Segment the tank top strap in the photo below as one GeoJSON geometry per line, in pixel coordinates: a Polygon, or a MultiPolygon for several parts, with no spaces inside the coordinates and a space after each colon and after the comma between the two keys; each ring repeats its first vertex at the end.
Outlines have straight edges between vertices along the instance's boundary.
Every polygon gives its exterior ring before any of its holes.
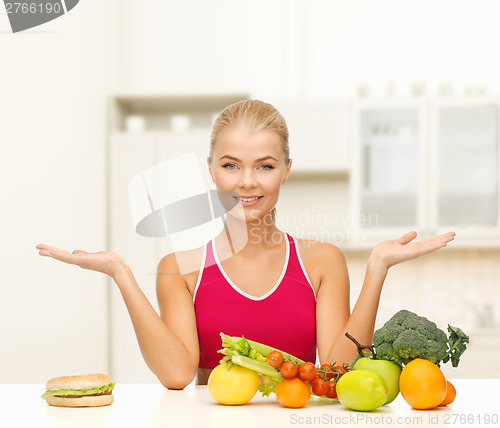
{"type": "Polygon", "coordinates": [[[205,244],[204,249],[202,261],[200,266],[200,270],[198,275],[197,282],[193,295],[193,302],[195,301],[197,293],[201,287],[208,282],[211,282],[218,279],[219,275],[221,275],[216,263],[213,250],[213,240],[210,240],[205,244]]]}
{"type": "Polygon", "coordinates": [[[290,251],[287,272],[287,274],[295,278],[300,278],[301,282],[311,288],[316,298],[316,293],[302,261],[302,260],[296,239],[287,233],[286,233],[289,243],[290,251]]]}

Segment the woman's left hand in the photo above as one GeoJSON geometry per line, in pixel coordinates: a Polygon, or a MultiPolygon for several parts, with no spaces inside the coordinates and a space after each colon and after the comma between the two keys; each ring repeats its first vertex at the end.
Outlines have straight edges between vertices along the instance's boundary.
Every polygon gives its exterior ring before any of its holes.
{"type": "Polygon", "coordinates": [[[371,261],[377,264],[378,267],[387,269],[399,263],[416,258],[446,246],[446,244],[454,239],[455,233],[451,232],[436,236],[431,237],[415,242],[411,242],[416,238],[417,234],[414,230],[407,233],[400,238],[381,242],[374,247],[370,256],[371,261]]]}

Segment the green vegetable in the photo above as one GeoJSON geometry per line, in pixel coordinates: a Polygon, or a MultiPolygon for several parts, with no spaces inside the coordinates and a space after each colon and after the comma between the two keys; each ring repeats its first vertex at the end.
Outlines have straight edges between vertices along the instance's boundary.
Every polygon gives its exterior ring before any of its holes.
{"type": "Polygon", "coordinates": [[[466,343],[469,343],[469,337],[459,328],[448,325],[448,329],[449,335],[448,341],[449,351],[447,356],[443,360],[444,364],[445,363],[451,360],[453,368],[458,366],[460,357],[466,349],[466,343]]]}
{"type": "Polygon", "coordinates": [[[399,364],[406,364],[416,358],[426,359],[438,365],[442,362],[446,363],[451,359],[453,367],[457,367],[461,356],[466,348],[469,338],[462,330],[456,327],[448,326],[449,339],[443,330],[439,329],[435,323],[408,310],[401,310],[385,323],[383,327],[375,331],[373,337],[373,344],[375,348],[377,358],[393,361],[399,364]]]}
{"type": "MultiPolygon", "coordinates": [[[[290,360],[299,365],[304,363],[304,361],[292,355],[280,350],[264,344],[246,339],[244,336],[240,337],[234,337],[220,333],[222,341],[222,346],[225,348],[230,348],[239,352],[241,354],[253,358],[252,352],[257,353],[253,355],[260,355],[265,357],[272,351],[279,351],[283,356],[285,361],[290,360]]],[[[266,358],[263,358],[262,361],[266,361],[266,358]]]]}
{"type": "MultiPolygon", "coordinates": [[[[275,391],[277,384],[284,379],[280,372],[268,364],[266,356],[271,352],[278,349],[253,341],[249,340],[244,337],[232,337],[220,332],[223,348],[217,352],[226,355],[221,359],[220,364],[228,362],[228,368],[232,364],[236,364],[254,371],[264,376],[264,380],[260,382],[259,390],[263,396],[267,396],[271,393],[275,391]]],[[[305,362],[290,354],[277,350],[283,354],[284,360],[290,360],[295,362],[299,365],[305,362]]]]}
{"type": "Polygon", "coordinates": [[[116,384],[112,383],[99,388],[88,389],[76,390],[69,389],[53,390],[47,391],[41,395],[41,398],[45,399],[50,396],[59,395],[67,396],[76,395],[88,395],[107,392],[112,391],[115,385],[116,384]]]}
{"type": "Polygon", "coordinates": [[[245,356],[234,353],[231,357],[232,364],[233,363],[254,371],[261,375],[267,376],[270,378],[275,379],[280,381],[284,379],[278,370],[277,370],[266,363],[255,360],[245,356]]]}

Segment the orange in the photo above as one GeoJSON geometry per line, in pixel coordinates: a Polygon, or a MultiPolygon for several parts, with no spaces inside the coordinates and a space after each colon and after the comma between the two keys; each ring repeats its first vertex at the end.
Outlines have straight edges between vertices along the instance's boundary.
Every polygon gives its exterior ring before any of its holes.
{"type": "Polygon", "coordinates": [[[304,407],[308,402],[310,398],[310,389],[307,383],[298,378],[293,378],[289,379],[285,379],[278,384],[276,388],[276,397],[280,404],[286,407],[297,408],[304,407]]]}
{"type": "Polygon", "coordinates": [[[452,403],[455,400],[456,396],[456,390],[454,386],[451,382],[447,381],[447,390],[446,395],[443,401],[440,405],[441,406],[445,406],[452,403]]]}
{"type": "Polygon", "coordinates": [[[404,367],[400,375],[399,384],[400,392],[407,403],[415,409],[431,409],[441,404],[445,398],[447,389],[447,383],[444,375],[438,366],[428,360],[422,359],[414,359],[404,367]]]}

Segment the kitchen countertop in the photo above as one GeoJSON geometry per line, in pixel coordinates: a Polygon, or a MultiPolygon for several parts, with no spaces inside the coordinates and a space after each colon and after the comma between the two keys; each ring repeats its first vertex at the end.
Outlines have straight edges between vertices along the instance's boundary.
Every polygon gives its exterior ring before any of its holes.
{"type": "Polygon", "coordinates": [[[249,404],[238,406],[225,406],[215,403],[210,397],[206,386],[189,386],[183,391],[167,390],[159,384],[117,384],[114,391],[115,401],[112,405],[98,408],[63,408],[48,406],[40,396],[46,389],[43,384],[0,384],[0,428],[45,428],[78,428],[139,427],[148,428],[185,427],[244,428],[306,426],[310,427],[343,425],[360,426],[425,427],[472,426],[488,427],[500,426],[500,408],[498,398],[500,379],[457,379],[452,381],[457,390],[457,399],[449,406],[426,411],[412,409],[400,395],[390,404],[371,412],[357,412],[348,410],[336,400],[313,397],[306,407],[299,409],[284,408],[277,401],[274,395],[262,398],[258,392],[249,404]]]}

